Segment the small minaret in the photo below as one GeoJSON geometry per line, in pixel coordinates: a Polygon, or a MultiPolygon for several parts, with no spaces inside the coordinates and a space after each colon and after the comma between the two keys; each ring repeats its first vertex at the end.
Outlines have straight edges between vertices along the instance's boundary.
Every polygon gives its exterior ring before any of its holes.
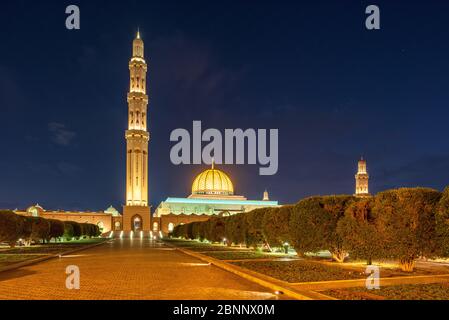
{"type": "Polygon", "coordinates": [[[362,156],[361,160],[359,160],[358,165],[358,171],[355,177],[356,184],[355,189],[355,196],[359,197],[363,197],[370,196],[369,191],[369,176],[367,172],[367,168],[366,161],[365,161],[362,156]]]}
{"type": "Polygon", "coordinates": [[[271,200],[269,198],[269,194],[267,190],[265,190],[263,194],[263,201],[267,201],[271,200]]]}

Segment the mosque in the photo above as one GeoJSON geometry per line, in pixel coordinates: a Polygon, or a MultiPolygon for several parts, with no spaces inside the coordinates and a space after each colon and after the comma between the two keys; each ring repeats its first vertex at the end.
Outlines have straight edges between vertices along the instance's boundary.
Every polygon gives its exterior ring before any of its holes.
{"type": "MultiPolygon", "coordinates": [[[[241,195],[236,195],[232,181],[226,173],[216,168],[213,162],[211,168],[199,174],[193,181],[191,194],[185,198],[170,197],[160,203],[152,216],[148,195],[148,161],[150,134],[147,129],[147,111],[149,99],[147,93],[146,76],[148,68],[144,56],[144,43],[139,32],[133,42],[132,57],[129,63],[130,77],[130,85],[127,97],[128,105],[128,129],[125,134],[127,148],[126,167],[126,203],[121,214],[112,206],[101,212],[55,211],[48,211],[39,205],[34,205],[23,211],[15,210],[16,214],[68,221],[97,224],[105,235],[126,237],[130,236],[151,237],[165,235],[171,232],[175,226],[192,222],[208,220],[212,216],[227,216],[243,212],[247,212],[258,208],[279,206],[278,201],[270,201],[268,191],[264,192],[262,200],[249,200],[241,195]]],[[[356,196],[365,197],[369,196],[368,187],[369,177],[366,168],[366,160],[359,161],[356,177],[356,196]]]]}

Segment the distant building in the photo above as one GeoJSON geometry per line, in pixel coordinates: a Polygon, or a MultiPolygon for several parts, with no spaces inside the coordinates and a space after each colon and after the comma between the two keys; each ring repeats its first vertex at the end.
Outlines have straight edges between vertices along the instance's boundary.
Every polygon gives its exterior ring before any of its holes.
{"type": "Polygon", "coordinates": [[[362,158],[360,159],[358,163],[358,171],[355,176],[355,196],[360,197],[366,197],[370,196],[369,189],[369,176],[367,170],[367,165],[366,161],[362,158]]]}
{"type": "Polygon", "coordinates": [[[34,217],[41,217],[47,219],[51,219],[63,221],[72,221],[80,223],[88,223],[97,225],[102,233],[107,233],[114,230],[122,230],[122,217],[118,211],[114,208],[112,206],[104,211],[90,212],[54,210],[46,210],[38,204],[29,207],[27,210],[15,210],[14,212],[20,215],[34,217]]]}

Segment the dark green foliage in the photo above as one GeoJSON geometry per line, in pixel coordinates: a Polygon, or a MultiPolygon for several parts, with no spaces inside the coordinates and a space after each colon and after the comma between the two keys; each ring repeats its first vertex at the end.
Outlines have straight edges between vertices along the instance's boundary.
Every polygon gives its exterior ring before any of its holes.
{"type": "Polygon", "coordinates": [[[266,208],[261,208],[257,209],[251,211],[244,214],[245,218],[246,232],[245,239],[247,247],[252,247],[257,248],[267,243],[263,231],[263,223],[265,214],[270,210],[266,208]]]}
{"type": "Polygon", "coordinates": [[[391,190],[376,194],[373,211],[377,219],[378,231],[382,234],[384,246],[389,257],[399,259],[403,271],[413,271],[415,260],[420,257],[425,257],[429,258],[434,257],[439,254],[439,242],[437,241],[436,218],[436,213],[439,207],[439,202],[441,198],[441,193],[433,189],[421,188],[401,188],[403,189],[391,190]]]}
{"type": "Polygon", "coordinates": [[[380,193],[374,197],[361,199],[349,195],[333,196],[319,196],[303,199],[295,205],[275,208],[263,208],[227,217],[214,217],[207,221],[178,226],[174,229],[173,236],[219,242],[227,238],[227,245],[244,243],[249,247],[258,248],[267,245],[280,248],[285,243],[291,244],[299,255],[328,249],[336,261],[342,262],[349,252],[352,258],[366,259],[370,264],[373,259],[398,259],[403,269],[407,271],[413,270],[414,260],[419,257],[449,256],[449,188],[442,194],[432,189],[417,188],[392,190],[380,193]]]}
{"type": "Polygon", "coordinates": [[[438,209],[436,215],[436,229],[437,239],[439,246],[439,254],[442,256],[449,257],[449,186],[443,192],[440,200],[438,205],[438,209]]]}
{"type": "Polygon", "coordinates": [[[72,222],[66,221],[64,223],[64,232],[63,237],[68,241],[72,240],[74,236],[74,230],[72,222]]]}
{"type": "Polygon", "coordinates": [[[225,218],[217,217],[215,217],[207,221],[208,228],[208,232],[207,230],[208,237],[207,239],[212,242],[221,242],[226,238],[225,227],[225,218]]]}
{"type": "Polygon", "coordinates": [[[293,206],[287,206],[289,205],[277,208],[267,208],[263,220],[263,233],[267,242],[268,242],[271,247],[283,247],[285,243],[289,243],[291,241],[289,223],[291,214],[293,210],[293,206]]]}
{"type": "Polygon", "coordinates": [[[48,219],[47,221],[49,222],[50,226],[48,235],[46,240],[49,241],[52,239],[56,239],[61,238],[64,234],[64,224],[63,222],[58,220],[48,219]]]}
{"type": "Polygon", "coordinates": [[[241,214],[237,214],[226,218],[225,221],[225,230],[227,241],[228,239],[228,244],[232,244],[239,245],[244,244],[246,240],[246,221],[245,216],[242,212],[241,214]]]}
{"type": "Polygon", "coordinates": [[[346,256],[347,252],[343,246],[343,240],[337,232],[337,225],[340,219],[344,217],[345,209],[356,199],[352,196],[343,195],[339,196],[333,196],[311,197],[300,201],[294,208],[291,215],[290,224],[290,233],[293,245],[299,254],[304,254],[308,252],[316,252],[322,250],[329,250],[335,260],[342,262],[346,256]]]}
{"type": "Polygon", "coordinates": [[[31,226],[31,232],[28,239],[30,241],[36,241],[34,242],[44,241],[48,238],[50,231],[50,223],[46,219],[38,217],[26,217],[26,219],[31,226]]]}
{"type": "Polygon", "coordinates": [[[4,242],[8,243],[12,247],[14,247],[18,239],[21,237],[24,221],[22,218],[11,211],[0,211],[0,242],[4,242]]]}
{"type": "Polygon", "coordinates": [[[367,264],[371,264],[373,259],[380,258],[386,256],[385,248],[381,233],[376,224],[377,220],[372,209],[374,202],[374,198],[367,198],[356,201],[350,204],[345,213],[345,217],[338,222],[337,231],[343,241],[343,246],[349,250],[351,258],[367,260],[367,264]]]}

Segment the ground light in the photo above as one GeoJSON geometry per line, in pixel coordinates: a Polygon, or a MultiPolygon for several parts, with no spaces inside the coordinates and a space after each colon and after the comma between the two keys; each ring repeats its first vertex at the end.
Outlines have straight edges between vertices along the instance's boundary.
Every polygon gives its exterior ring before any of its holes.
{"type": "Polygon", "coordinates": [[[275,291],[275,293],[274,291],[275,295],[280,295],[285,294],[281,291],[275,291]]]}
{"type": "Polygon", "coordinates": [[[140,231],[140,237],[142,240],[144,236],[143,231],[140,231]]]}
{"type": "Polygon", "coordinates": [[[108,237],[112,238],[114,234],[114,231],[111,231],[110,236],[108,237]]]}
{"type": "Polygon", "coordinates": [[[131,231],[130,234],[131,241],[133,239],[134,235],[134,231],[131,231]]]}
{"type": "Polygon", "coordinates": [[[120,239],[123,239],[123,235],[124,233],[122,230],[120,234],[120,239]]]}

